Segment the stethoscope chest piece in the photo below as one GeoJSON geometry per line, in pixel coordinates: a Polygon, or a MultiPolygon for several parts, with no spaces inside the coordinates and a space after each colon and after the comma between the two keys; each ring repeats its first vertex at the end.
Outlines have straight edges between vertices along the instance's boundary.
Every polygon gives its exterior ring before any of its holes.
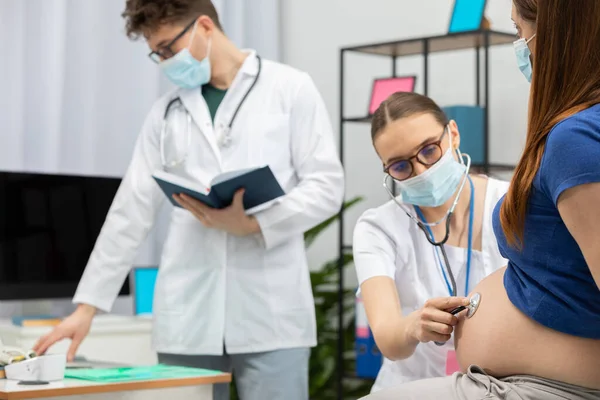
{"type": "Polygon", "coordinates": [[[470,298],[470,303],[467,307],[468,311],[467,312],[467,318],[471,318],[474,315],[478,308],[481,301],[481,297],[480,293],[476,292],[470,298]]]}

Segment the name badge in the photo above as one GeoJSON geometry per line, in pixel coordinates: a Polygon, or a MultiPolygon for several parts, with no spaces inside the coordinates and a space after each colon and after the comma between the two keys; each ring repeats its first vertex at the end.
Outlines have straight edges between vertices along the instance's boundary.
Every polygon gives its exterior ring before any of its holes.
{"type": "Polygon", "coordinates": [[[446,375],[448,376],[453,374],[456,372],[460,372],[460,367],[457,360],[456,353],[454,350],[450,350],[447,352],[446,367],[446,375]]]}

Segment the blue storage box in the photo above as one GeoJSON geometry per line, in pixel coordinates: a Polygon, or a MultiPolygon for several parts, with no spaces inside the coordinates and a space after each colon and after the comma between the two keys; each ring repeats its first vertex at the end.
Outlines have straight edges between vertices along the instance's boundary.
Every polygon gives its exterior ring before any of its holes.
{"type": "Polygon", "coordinates": [[[356,301],[356,310],[355,329],[356,371],[357,377],[375,379],[381,367],[383,361],[383,357],[376,345],[372,332],[369,328],[365,310],[361,298],[357,296],[356,301]]]}
{"type": "Polygon", "coordinates": [[[455,120],[458,126],[461,138],[460,145],[460,150],[464,153],[469,154],[473,164],[483,164],[485,152],[484,145],[484,109],[479,106],[468,106],[459,105],[444,107],[443,109],[449,120],[455,120]]]}

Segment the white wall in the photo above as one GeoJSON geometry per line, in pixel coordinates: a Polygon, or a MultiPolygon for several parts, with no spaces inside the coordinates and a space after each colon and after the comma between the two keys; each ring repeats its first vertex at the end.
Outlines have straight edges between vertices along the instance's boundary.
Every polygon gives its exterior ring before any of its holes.
{"type": "MultiPolygon", "coordinates": [[[[445,34],[448,27],[453,0],[283,0],[283,61],[308,72],[314,79],[324,98],[337,133],[339,124],[339,48],[369,43],[445,34]]],[[[528,84],[517,68],[512,45],[493,48],[490,52],[490,158],[493,163],[515,163],[518,159],[525,137],[528,84]]],[[[345,243],[351,244],[353,226],[364,209],[377,206],[389,199],[381,185],[382,175],[380,162],[372,148],[368,124],[345,124],[345,165],[347,176],[347,199],[359,195],[367,197],[365,201],[346,214],[345,243]]],[[[429,95],[442,106],[454,104],[475,104],[475,54],[473,50],[438,54],[430,55],[429,95]]],[[[346,55],[345,72],[345,116],[365,116],[373,77],[389,76],[391,72],[391,61],[374,56],[350,54],[346,55]]],[[[325,261],[337,256],[337,225],[315,243],[309,253],[311,268],[317,268],[325,261]]],[[[486,14],[491,21],[494,30],[514,32],[510,16],[511,0],[489,0],[486,14]]],[[[422,92],[422,57],[398,58],[397,68],[398,74],[417,74],[417,92],[422,92]]],[[[350,272],[350,284],[356,280],[350,272]]]]}

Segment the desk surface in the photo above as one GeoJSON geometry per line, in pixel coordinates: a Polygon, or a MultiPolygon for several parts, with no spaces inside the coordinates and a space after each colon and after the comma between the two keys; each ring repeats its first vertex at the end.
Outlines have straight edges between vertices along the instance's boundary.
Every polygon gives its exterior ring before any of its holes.
{"type": "Polygon", "coordinates": [[[224,373],[218,375],[171,379],[129,382],[123,383],[103,383],[74,379],[66,379],[62,381],[54,382],[47,385],[19,385],[17,381],[8,380],[4,379],[0,380],[0,400],[21,399],[31,399],[48,397],[120,392],[127,391],[153,389],[160,389],[176,387],[209,385],[219,383],[230,383],[232,374],[224,373]]]}

